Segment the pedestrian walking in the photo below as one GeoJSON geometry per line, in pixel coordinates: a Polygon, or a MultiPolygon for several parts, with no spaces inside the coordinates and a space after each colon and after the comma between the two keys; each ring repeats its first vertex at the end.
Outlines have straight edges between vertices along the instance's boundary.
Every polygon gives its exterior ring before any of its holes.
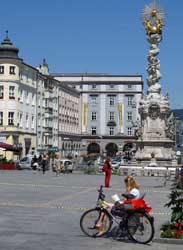
{"type": "Polygon", "coordinates": [[[48,158],[46,154],[43,154],[42,161],[42,170],[43,174],[45,174],[47,162],[48,160],[48,158]]]}
{"type": "Polygon", "coordinates": [[[62,160],[60,163],[60,172],[64,174],[66,169],[65,170],[64,162],[62,160]]]}
{"type": "Polygon", "coordinates": [[[59,155],[57,154],[55,154],[54,163],[54,167],[56,174],[56,176],[59,176],[60,172],[60,162],[59,155]]]}
{"type": "Polygon", "coordinates": [[[42,155],[40,154],[38,158],[38,164],[40,170],[42,166],[42,155]]]}
{"type": "Polygon", "coordinates": [[[102,170],[105,174],[105,179],[104,184],[105,182],[105,187],[108,188],[110,187],[110,183],[112,172],[112,167],[110,158],[108,157],[105,162],[103,167],[102,170]]]}
{"type": "Polygon", "coordinates": [[[31,162],[31,166],[32,168],[34,173],[36,173],[36,171],[38,167],[38,160],[35,154],[31,162]]]}

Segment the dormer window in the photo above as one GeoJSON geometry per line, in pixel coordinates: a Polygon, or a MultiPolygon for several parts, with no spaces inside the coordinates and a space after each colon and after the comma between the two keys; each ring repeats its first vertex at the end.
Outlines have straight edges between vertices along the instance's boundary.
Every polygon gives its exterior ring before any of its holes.
{"type": "Polygon", "coordinates": [[[15,74],[15,66],[10,66],[9,70],[9,74],[15,74]]]}
{"type": "Polygon", "coordinates": [[[4,66],[0,66],[0,74],[4,74],[4,66]]]}

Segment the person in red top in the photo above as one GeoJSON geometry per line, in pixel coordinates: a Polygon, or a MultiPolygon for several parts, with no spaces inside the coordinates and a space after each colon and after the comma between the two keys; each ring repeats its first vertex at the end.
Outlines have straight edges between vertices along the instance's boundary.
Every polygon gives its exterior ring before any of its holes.
{"type": "Polygon", "coordinates": [[[110,187],[110,182],[112,171],[112,167],[110,158],[107,158],[105,162],[102,170],[103,170],[104,173],[105,171],[105,179],[104,184],[105,182],[105,187],[108,188],[110,187]]]}

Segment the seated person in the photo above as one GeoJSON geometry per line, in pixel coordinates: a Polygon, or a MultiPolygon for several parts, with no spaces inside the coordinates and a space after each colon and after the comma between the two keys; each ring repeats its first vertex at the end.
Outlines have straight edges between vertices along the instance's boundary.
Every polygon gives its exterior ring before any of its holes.
{"type": "MultiPolygon", "coordinates": [[[[127,176],[124,180],[126,187],[126,194],[128,197],[128,199],[139,199],[140,197],[139,185],[132,176],[127,176]]],[[[105,228],[106,222],[107,224],[106,219],[107,219],[104,213],[101,213],[101,215],[96,225],[95,224],[95,228],[98,228],[99,230],[97,234],[97,236],[99,236],[103,234],[105,228]]],[[[120,200],[116,199],[114,204],[112,203],[107,203],[107,209],[111,211],[111,209],[115,210],[115,204],[120,204],[121,206],[124,202],[124,198],[123,200],[120,200]]],[[[117,195],[112,196],[115,198],[117,198],[117,195]]]]}

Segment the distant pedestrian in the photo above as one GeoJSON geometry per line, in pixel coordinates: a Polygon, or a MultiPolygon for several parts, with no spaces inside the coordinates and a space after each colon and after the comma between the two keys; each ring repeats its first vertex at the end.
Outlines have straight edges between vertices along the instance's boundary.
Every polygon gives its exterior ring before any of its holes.
{"type": "Polygon", "coordinates": [[[36,171],[38,167],[38,160],[35,154],[31,162],[31,166],[32,168],[34,173],[36,173],[36,171]]]}
{"type": "Polygon", "coordinates": [[[64,162],[62,161],[60,161],[60,171],[61,173],[65,173],[66,169],[65,170],[64,162]]]}
{"type": "Polygon", "coordinates": [[[105,182],[104,180],[105,184],[105,187],[109,188],[110,186],[110,182],[112,171],[112,167],[110,158],[108,157],[105,162],[102,170],[105,174],[105,182]]]}
{"type": "Polygon", "coordinates": [[[40,154],[38,158],[38,164],[41,169],[42,163],[42,155],[40,154]]]}
{"type": "Polygon", "coordinates": [[[54,167],[56,174],[56,176],[59,176],[60,172],[60,162],[59,155],[57,154],[55,154],[54,163],[54,167]]]}
{"type": "Polygon", "coordinates": [[[43,174],[45,174],[47,162],[48,160],[48,158],[46,154],[43,154],[42,161],[42,170],[43,174]]]}

